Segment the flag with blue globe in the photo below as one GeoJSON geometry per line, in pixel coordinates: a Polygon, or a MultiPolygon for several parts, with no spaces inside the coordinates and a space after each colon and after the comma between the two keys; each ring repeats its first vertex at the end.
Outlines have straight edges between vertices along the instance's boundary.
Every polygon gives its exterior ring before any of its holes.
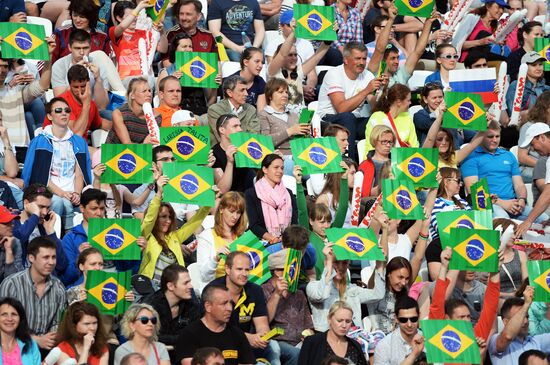
{"type": "Polygon", "coordinates": [[[141,260],[141,251],[136,241],[141,234],[141,224],[139,220],[130,218],[122,219],[94,218],[89,218],[88,235],[90,245],[100,250],[105,260],[141,260]]]}
{"type": "Polygon", "coordinates": [[[544,63],[544,70],[546,71],[550,71],[550,39],[548,38],[535,38],[535,46],[534,50],[540,54],[546,61],[544,63]]]}
{"type": "Polygon", "coordinates": [[[153,182],[152,165],[152,144],[103,144],[101,148],[101,161],[106,167],[105,171],[101,177],[101,182],[111,184],[140,184],[153,182]]]}
{"type": "Polygon", "coordinates": [[[154,5],[153,6],[146,9],[146,12],[149,17],[154,21],[152,22],[158,23],[163,17],[165,13],[170,2],[169,0],[150,0],[150,4],[154,5]]]}
{"type": "Polygon", "coordinates": [[[466,364],[481,364],[480,354],[471,322],[462,320],[421,320],[420,325],[425,341],[425,349],[428,363],[446,363],[451,364],[455,363],[466,364]]]}
{"type": "Polygon", "coordinates": [[[450,246],[454,240],[451,234],[451,230],[454,228],[489,230],[493,229],[492,218],[492,211],[488,210],[457,210],[453,211],[447,211],[436,213],[436,219],[438,232],[442,247],[450,246]]]}
{"type": "Polygon", "coordinates": [[[218,85],[215,80],[218,73],[218,53],[200,52],[176,52],[176,70],[182,71],[182,75],[180,78],[180,84],[185,87],[212,88],[218,88],[218,85]]]}
{"type": "Polygon", "coordinates": [[[328,240],[333,243],[333,252],[337,260],[384,260],[384,255],[378,245],[378,240],[373,231],[369,228],[330,228],[325,230],[328,240]]]}
{"type": "Polygon", "coordinates": [[[529,260],[528,263],[528,269],[529,283],[533,286],[535,290],[534,301],[549,303],[550,301],[550,260],[533,261],[529,260]]]}
{"type": "Polygon", "coordinates": [[[446,91],[444,97],[447,109],[443,116],[443,128],[458,128],[470,130],[483,131],[487,130],[487,121],[485,109],[483,102],[482,96],[478,94],[472,93],[446,91]]]}
{"type": "Polygon", "coordinates": [[[320,138],[300,138],[291,140],[290,145],[294,163],[302,167],[302,171],[304,175],[315,173],[329,173],[344,172],[340,165],[342,160],[342,156],[335,137],[322,137],[320,138]]]}
{"type": "Polygon", "coordinates": [[[189,126],[185,127],[164,127],[160,128],[160,141],[162,145],[170,146],[174,155],[179,161],[194,164],[207,164],[210,148],[210,128],[207,126],[189,126]]]}
{"type": "Polygon", "coordinates": [[[177,162],[175,163],[167,163],[163,164],[163,172],[168,178],[168,184],[164,187],[163,200],[165,202],[188,204],[192,204],[202,206],[214,206],[215,200],[215,193],[212,189],[214,182],[213,168],[177,162]]]}
{"type": "Polygon", "coordinates": [[[250,261],[250,268],[248,280],[253,283],[261,285],[271,277],[271,273],[270,273],[267,259],[269,254],[261,240],[250,231],[247,231],[231,243],[229,247],[230,252],[240,251],[246,253],[250,261]]]}
{"type": "Polygon", "coordinates": [[[255,134],[244,132],[240,132],[236,133],[233,133],[229,136],[232,144],[237,148],[237,152],[235,155],[235,163],[237,168],[260,168],[262,162],[266,155],[271,154],[275,151],[272,137],[268,135],[255,134]]]}
{"type": "Polygon", "coordinates": [[[26,59],[45,60],[49,60],[49,55],[44,26],[40,25],[21,23],[9,23],[0,23],[0,37],[4,38],[1,46],[2,56],[5,59],[18,59],[22,58],[26,59]]]}
{"type": "Polygon", "coordinates": [[[483,272],[498,272],[498,251],[500,244],[500,234],[497,230],[487,229],[451,228],[451,239],[448,246],[454,250],[449,265],[449,269],[463,270],[483,272]]]}
{"type": "Polygon", "coordinates": [[[424,213],[422,207],[418,199],[412,182],[407,180],[400,180],[384,179],[382,182],[382,193],[383,199],[382,204],[385,211],[390,219],[419,220],[424,220],[424,213]]]}
{"type": "Polygon", "coordinates": [[[399,15],[406,16],[410,16],[426,18],[430,17],[434,7],[435,2],[432,0],[396,0],[395,5],[397,8],[399,15]]]}
{"type": "Polygon", "coordinates": [[[295,32],[297,38],[316,40],[331,41],[337,40],[337,35],[333,27],[335,19],[334,7],[328,6],[318,6],[303,4],[293,4],[294,19],[296,19],[297,25],[295,32]]]}
{"type": "Polygon", "coordinates": [[[492,211],[492,202],[490,193],[487,178],[483,178],[470,186],[471,195],[472,209],[477,210],[488,210],[492,211]]]}
{"type": "Polygon", "coordinates": [[[294,249],[287,249],[287,256],[283,273],[283,277],[285,278],[288,283],[288,291],[291,293],[295,293],[298,287],[301,266],[302,252],[298,250],[294,249]]]}
{"type": "Polygon", "coordinates": [[[86,301],[92,303],[99,309],[100,313],[108,315],[114,315],[123,314],[131,304],[125,300],[125,295],[131,288],[131,283],[132,271],[114,273],[110,272],[91,270],[87,272],[85,286],[87,293],[87,297],[86,301]]]}
{"type": "Polygon", "coordinates": [[[393,148],[391,151],[391,157],[392,171],[396,180],[408,180],[412,181],[415,188],[431,188],[439,186],[437,179],[439,153],[438,149],[432,148],[393,148]]]}

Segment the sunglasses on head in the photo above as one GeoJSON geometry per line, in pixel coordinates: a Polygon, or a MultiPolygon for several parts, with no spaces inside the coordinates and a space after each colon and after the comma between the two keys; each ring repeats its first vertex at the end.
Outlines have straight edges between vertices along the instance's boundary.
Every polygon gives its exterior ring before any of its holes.
{"type": "Polygon", "coordinates": [[[138,320],[143,324],[145,325],[149,323],[149,321],[154,325],[158,324],[157,323],[157,317],[153,317],[141,316],[136,318],[136,322],[138,320]]]}
{"type": "Polygon", "coordinates": [[[444,54],[446,55],[442,55],[439,57],[444,58],[449,60],[452,59],[457,60],[459,59],[459,55],[457,54],[444,54]]]}
{"type": "Polygon", "coordinates": [[[71,112],[71,109],[69,107],[61,108],[63,107],[58,107],[53,110],[54,113],[59,114],[63,112],[63,111],[68,114],[72,113],[71,112]]]}
{"type": "Polygon", "coordinates": [[[415,317],[399,317],[397,318],[400,323],[405,324],[409,321],[412,323],[417,323],[419,318],[418,316],[413,316],[415,317]]]}

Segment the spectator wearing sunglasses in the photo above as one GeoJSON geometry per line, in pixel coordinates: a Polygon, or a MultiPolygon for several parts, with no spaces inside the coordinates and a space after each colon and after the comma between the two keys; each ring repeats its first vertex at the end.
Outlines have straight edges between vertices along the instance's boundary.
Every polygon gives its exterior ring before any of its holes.
{"type": "Polygon", "coordinates": [[[115,353],[114,364],[120,365],[122,358],[131,353],[139,353],[146,357],[148,364],[167,365],[171,364],[168,352],[165,345],[157,341],[158,333],[160,329],[160,324],[157,311],[151,306],[147,304],[133,304],[125,313],[121,323],[122,333],[129,341],[118,347],[115,353]]]}
{"type": "Polygon", "coordinates": [[[535,51],[535,38],[543,38],[545,34],[541,23],[536,21],[530,21],[523,25],[521,29],[517,31],[517,36],[520,47],[512,52],[509,56],[506,61],[508,65],[507,68],[507,73],[510,77],[510,82],[514,81],[517,79],[521,62],[521,58],[528,52],[535,51]]]}
{"type": "Polygon", "coordinates": [[[425,84],[436,82],[440,82],[444,89],[449,88],[449,71],[455,69],[459,58],[459,56],[456,49],[453,45],[444,43],[437,46],[435,51],[436,61],[436,71],[430,75],[425,79],[425,84]]]}

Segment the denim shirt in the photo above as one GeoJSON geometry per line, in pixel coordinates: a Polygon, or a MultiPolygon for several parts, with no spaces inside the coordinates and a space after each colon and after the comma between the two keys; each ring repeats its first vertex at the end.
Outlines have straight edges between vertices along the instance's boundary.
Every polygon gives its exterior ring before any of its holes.
{"type": "MultiPolygon", "coordinates": [[[[530,80],[526,79],[524,91],[522,98],[521,107],[521,111],[526,110],[530,108],[535,104],[537,97],[545,91],[550,90],[550,86],[545,84],[545,79],[543,78],[534,85],[530,80]]],[[[515,94],[517,86],[517,79],[511,83],[506,95],[506,102],[508,114],[511,115],[513,109],[514,99],[515,94]]]]}

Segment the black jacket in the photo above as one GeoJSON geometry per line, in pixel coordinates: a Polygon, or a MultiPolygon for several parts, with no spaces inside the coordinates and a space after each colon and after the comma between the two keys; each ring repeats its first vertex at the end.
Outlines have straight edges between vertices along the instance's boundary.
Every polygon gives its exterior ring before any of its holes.
{"type": "MultiPolygon", "coordinates": [[[[327,355],[327,332],[318,333],[314,335],[306,337],[302,346],[299,357],[298,365],[319,365],[327,355]]],[[[354,340],[346,337],[349,346],[354,346],[359,353],[363,353],[360,345],[354,340]]],[[[363,361],[355,365],[367,365],[366,359],[363,357],[363,361]]]]}

